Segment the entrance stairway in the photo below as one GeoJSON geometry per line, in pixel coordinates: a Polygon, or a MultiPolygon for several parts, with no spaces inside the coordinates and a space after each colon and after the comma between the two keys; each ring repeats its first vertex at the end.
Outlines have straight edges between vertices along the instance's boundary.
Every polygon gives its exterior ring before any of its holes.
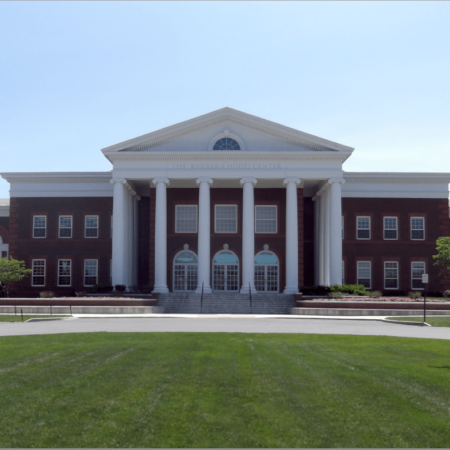
{"type": "MultiPolygon", "coordinates": [[[[294,295],[274,294],[252,294],[252,309],[250,305],[249,295],[245,294],[234,294],[215,293],[211,294],[203,294],[202,314],[289,314],[289,309],[296,306],[294,295]]],[[[163,307],[165,313],[192,314],[200,314],[201,310],[201,294],[189,293],[170,293],[168,294],[160,294],[158,300],[157,305],[163,307]]]]}

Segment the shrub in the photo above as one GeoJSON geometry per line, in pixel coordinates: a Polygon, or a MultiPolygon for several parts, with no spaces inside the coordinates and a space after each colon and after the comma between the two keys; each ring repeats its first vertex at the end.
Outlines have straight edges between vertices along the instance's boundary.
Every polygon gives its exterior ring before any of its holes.
{"type": "Polygon", "coordinates": [[[126,288],[126,286],[121,284],[118,284],[114,286],[115,290],[119,292],[125,292],[126,288]]]}
{"type": "Polygon", "coordinates": [[[364,285],[353,285],[346,284],[342,285],[332,285],[330,288],[331,292],[341,292],[345,294],[354,295],[368,295],[368,293],[365,288],[364,285]]]}
{"type": "Polygon", "coordinates": [[[330,287],[326,286],[311,286],[307,287],[302,287],[300,291],[305,295],[326,295],[330,293],[330,287]]]}
{"type": "Polygon", "coordinates": [[[43,291],[39,294],[41,298],[51,298],[55,297],[55,293],[52,291],[43,291]]]}
{"type": "Polygon", "coordinates": [[[380,298],[382,296],[382,292],[380,291],[372,291],[368,293],[369,297],[374,298],[380,298]]]}
{"type": "Polygon", "coordinates": [[[84,291],[75,291],[75,296],[78,297],[84,297],[86,294],[86,292],[84,291]]]}
{"type": "Polygon", "coordinates": [[[414,299],[421,298],[422,296],[421,292],[415,291],[411,291],[413,292],[409,292],[409,298],[414,299]]]}
{"type": "Polygon", "coordinates": [[[89,289],[89,293],[101,293],[110,292],[113,290],[113,286],[109,284],[108,285],[98,284],[89,289]]]}
{"type": "Polygon", "coordinates": [[[329,295],[330,297],[337,298],[343,297],[345,295],[341,292],[331,292],[329,295]]]}
{"type": "Polygon", "coordinates": [[[131,285],[133,286],[129,286],[129,291],[132,293],[139,293],[139,286],[137,285],[131,285]]]}
{"type": "Polygon", "coordinates": [[[143,294],[151,294],[151,293],[153,290],[153,286],[147,285],[145,285],[140,288],[140,292],[143,294]]]}

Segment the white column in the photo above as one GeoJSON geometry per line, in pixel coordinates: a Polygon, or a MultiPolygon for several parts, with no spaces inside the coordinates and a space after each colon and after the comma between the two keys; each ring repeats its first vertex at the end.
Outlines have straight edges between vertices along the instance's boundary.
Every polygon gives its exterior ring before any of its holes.
{"type": "Polygon", "coordinates": [[[341,185],[346,181],[342,178],[328,179],[330,186],[330,221],[331,225],[330,236],[330,284],[333,285],[335,284],[342,285],[342,243],[341,220],[342,213],[341,198],[341,185]]]}
{"type": "Polygon", "coordinates": [[[239,181],[243,186],[243,214],[242,257],[242,286],[240,292],[243,294],[248,294],[251,288],[251,292],[256,294],[256,290],[254,286],[254,268],[255,246],[255,241],[254,232],[255,228],[254,217],[254,186],[258,181],[254,178],[243,178],[239,181]]]}
{"type": "Polygon", "coordinates": [[[135,195],[133,205],[134,229],[133,238],[134,258],[133,262],[134,274],[133,281],[134,285],[138,285],[138,266],[139,268],[138,261],[139,252],[138,243],[138,229],[139,231],[138,222],[138,217],[139,203],[138,203],[141,199],[140,195],[135,195]]]}
{"type": "Polygon", "coordinates": [[[153,183],[156,187],[155,223],[155,284],[153,292],[164,293],[168,293],[169,291],[167,285],[167,195],[166,191],[169,180],[166,178],[154,178],[153,183]]]}
{"type": "Polygon", "coordinates": [[[127,188],[126,205],[127,214],[126,225],[126,249],[125,251],[127,264],[126,269],[126,283],[127,287],[131,287],[133,284],[133,259],[134,255],[133,236],[133,193],[136,194],[128,183],[125,187],[127,188]]]}
{"type": "Polygon", "coordinates": [[[325,205],[324,192],[322,188],[317,194],[320,198],[319,215],[319,284],[324,286],[325,282],[325,244],[324,246],[325,238],[325,205]]]}
{"type": "Polygon", "coordinates": [[[296,178],[286,178],[283,183],[286,185],[286,269],[286,286],[284,290],[285,295],[299,292],[298,279],[298,224],[297,201],[297,187],[300,183],[300,179],[296,178]]]}
{"type": "Polygon", "coordinates": [[[125,209],[126,203],[126,190],[122,180],[110,180],[114,184],[113,199],[113,228],[112,251],[112,282],[113,286],[120,284],[125,284],[125,249],[126,245],[125,238],[126,213],[125,209]]]}
{"type": "Polygon", "coordinates": [[[315,195],[312,199],[314,202],[314,283],[316,286],[320,284],[320,270],[319,249],[319,232],[320,228],[319,224],[320,196],[315,195]]]}
{"type": "Polygon", "coordinates": [[[325,211],[325,217],[324,215],[325,222],[324,245],[324,284],[330,287],[330,237],[331,223],[330,210],[331,206],[330,197],[330,190],[327,184],[324,191],[325,211]]]}
{"type": "Polygon", "coordinates": [[[203,284],[203,293],[212,293],[210,282],[210,269],[211,265],[210,250],[210,187],[214,181],[209,178],[199,178],[196,181],[199,186],[199,204],[198,227],[198,283],[196,293],[201,293],[203,284]]]}

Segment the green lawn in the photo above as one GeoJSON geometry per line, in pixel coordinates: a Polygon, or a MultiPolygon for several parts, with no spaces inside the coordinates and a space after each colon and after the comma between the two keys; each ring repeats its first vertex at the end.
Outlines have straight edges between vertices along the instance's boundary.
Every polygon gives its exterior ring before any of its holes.
{"type": "MultiPolygon", "coordinates": [[[[437,327],[450,327],[450,316],[437,316],[433,317],[429,316],[426,316],[426,323],[432,326],[437,327]]],[[[402,317],[396,316],[394,317],[390,317],[387,319],[400,321],[419,322],[423,322],[423,316],[418,316],[412,317],[410,316],[406,317],[402,317]]]]}
{"type": "MultiPolygon", "coordinates": [[[[0,315],[0,322],[20,322],[22,321],[22,317],[19,312],[19,314],[15,315],[0,315]]],[[[23,320],[24,322],[32,318],[39,318],[58,317],[69,317],[71,316],[50,315],[23,315],[23,320]]]]}
{"type": "Polygon", "coordinates": [[[450,447],[450,341],[440,340],[355,336],[218,333],[92,333],[84,334],[8,337],[0,337],[0,447],[450,447]]]}

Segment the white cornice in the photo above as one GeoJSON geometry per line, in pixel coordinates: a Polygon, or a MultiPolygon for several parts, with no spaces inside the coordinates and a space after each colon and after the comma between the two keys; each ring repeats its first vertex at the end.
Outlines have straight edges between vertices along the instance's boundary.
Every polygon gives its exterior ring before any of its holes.
{"type": "Polygon", "coordinates": [[[33,173],[19,172],[8,172],[4,173],[0,173],[0,176],[10,183],[109,183],[112,176],[112,172],[43,172],[39,173],[35,172],[33,173]]]}
{"type": "Polygon", "coordinates": [[[385,184],[383,183],[406,184],[412,184],[416,183],[427,184],[435,184],[450,183],[450,173],[419,173],[421,172],[414,173],[408,172],[402,173],[364,172],[358,173],[344,172],[343,176],[346,182],[351,184],[374,183],[385,184]]]}
{"type": "Polygon", "coordinates": [[[330,151],[343,152],[351,154],[354,149],[298,130],[227,107],[150,133],[105,148],[101,150],[107,157],[112,153],[126,150],[129,151],[140,151],[206,128],[225,122],[235,123],[253,130],[296,144],[308,146],[316,151],[330,151]]]}

